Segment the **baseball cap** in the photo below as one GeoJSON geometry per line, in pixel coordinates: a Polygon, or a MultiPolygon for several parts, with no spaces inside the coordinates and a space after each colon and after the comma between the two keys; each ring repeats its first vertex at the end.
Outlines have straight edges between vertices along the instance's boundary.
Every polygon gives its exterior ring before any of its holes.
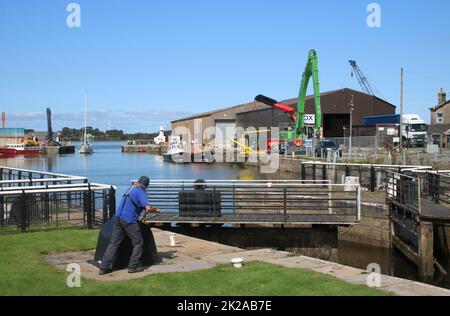
{"type": "Polygon", "coordinates": [[[150,179],[146,176],[141,176],[138,181],[138,183],[142,184],[143,186],[148,187],[149,185],[150,179]]]}

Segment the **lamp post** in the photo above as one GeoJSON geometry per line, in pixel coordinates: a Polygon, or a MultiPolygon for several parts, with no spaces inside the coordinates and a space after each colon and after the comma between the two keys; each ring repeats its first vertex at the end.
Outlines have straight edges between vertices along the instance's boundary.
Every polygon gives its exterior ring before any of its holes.
{"type": "Polygon", "coordinates": [[[345,147],[346,140],[345,142],[346,138],[346,126],[345,125],[342,127],[343,131],[344,145],[345,147]]]}
{"type": "Polygon", "coordinates": [[[349,105],[350,118],[349,133],[349,158],[351,158],[352,150],[352,114],[354,107],[354,96],[352,93],[351,97],[351,101],[349,105]]]}

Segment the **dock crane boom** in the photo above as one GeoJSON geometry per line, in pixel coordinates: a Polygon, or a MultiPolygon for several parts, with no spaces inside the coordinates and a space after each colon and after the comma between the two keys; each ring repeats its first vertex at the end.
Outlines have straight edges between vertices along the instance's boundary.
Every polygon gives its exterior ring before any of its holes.
{"type": "Polygon", "coordinates": [[[47,141],[52,142],[53,140],[52,122],[51,121],[51,109],[49,108],[46,109],[47,117],[47,141]]]}
{"type": "Polygon", "coordinates": [[[362,89],[368,94],[375,96],[375,94],[372,88],[369,83],[369,82],[367,78],[356,63],[357,62],[353,60],[349,60],[350,65],[351,65],[353,70],[362,89]]]}
{"type": "MultiPolygon", "coordinates": [[[[297,103],[297,107],[295,108],[282,104],[275,100],[263,95],[259,95],[255,97],[255,101],[261,102],[287,113],[296,125],[293,137],[295,138],[296,145],[300,147],[306,137],[304,116],[305,110],[306,94],[309,82],[312,76],[314,92],[315,112],[316,115],[315,120],[315,132],[316,136],[321,137],[322,133],[322,118],[320,92],[318,62],[318,56],[316,51],[312,49],[309,52],[307,62],[302,76],[297,103]]],[[[287,136],[286,140],[292,140],[292,136],[287,136]]],[[[282,134],[280,132],[280,138],[282,138],[282,134]]]]}

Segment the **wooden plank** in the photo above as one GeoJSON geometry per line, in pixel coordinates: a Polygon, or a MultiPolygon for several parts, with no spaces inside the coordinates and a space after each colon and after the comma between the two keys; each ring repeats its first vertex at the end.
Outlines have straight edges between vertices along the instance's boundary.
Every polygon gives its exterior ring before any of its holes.
{"type": "Polygon", "coordinates": [[[415,264],[418,265],[418,254],[411,248],[405,243],[402,240],[395,236],[392,236],[392,244],[401,252],[411,261],[415,264]]]}
{"type": "Polygon", "coordinates": [[[433,223],[421,221],[419,225],[419,244],[418,259],[419,275],[425,278],[432,278],[434,275],[434,254],[433,229],[433,223]]]}

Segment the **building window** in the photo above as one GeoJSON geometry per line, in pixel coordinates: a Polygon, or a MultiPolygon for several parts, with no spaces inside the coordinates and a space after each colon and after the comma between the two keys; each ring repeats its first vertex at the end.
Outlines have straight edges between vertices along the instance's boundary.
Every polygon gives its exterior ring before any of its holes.
{"type": "Polygon", "coordinates": [[[441,124],[443,123],[443,113],[437,113],[436,116],[436,123],[441,124]]]}

